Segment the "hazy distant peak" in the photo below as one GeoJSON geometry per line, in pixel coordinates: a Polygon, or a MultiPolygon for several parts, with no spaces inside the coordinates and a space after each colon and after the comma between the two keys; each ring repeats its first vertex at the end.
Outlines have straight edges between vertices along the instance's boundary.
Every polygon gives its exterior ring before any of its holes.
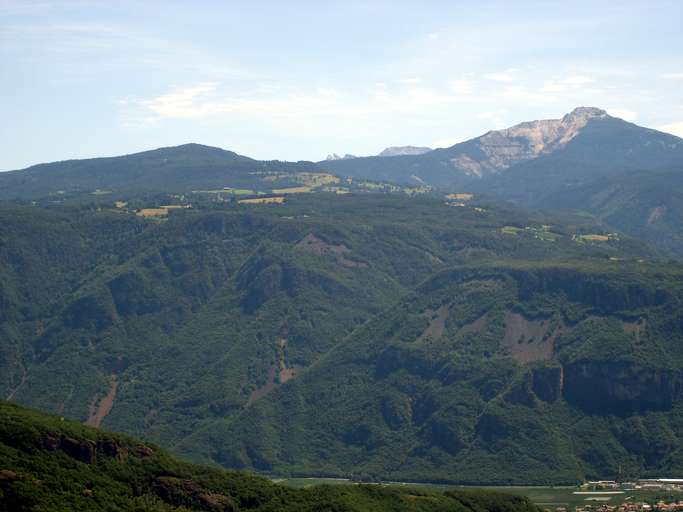
{"type": "Polygon", "coordinates": [[[327,155],[326,159],[327,161],[340,160],[344,160],[357,158],[357,156],[349,154],[345,154],[344,156],[340,156],[340,155],[336,153],[332,153],[327,155]]]}
{"type": "Polygon", "coordinates": [[[385,157],[397,156],[412,155],[418,155],[423,154],[432,150],[432,149],[428,147],[406,146],[396,146],[392,147],[389,147],[385,149],[380,153],[376,156],[385,157]]]}

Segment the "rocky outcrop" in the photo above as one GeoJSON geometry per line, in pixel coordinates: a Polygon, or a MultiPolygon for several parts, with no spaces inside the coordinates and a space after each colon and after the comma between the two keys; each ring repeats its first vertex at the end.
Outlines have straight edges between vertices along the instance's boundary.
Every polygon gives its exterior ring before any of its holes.
{"type": "Polygon", "coordinates": [[[485,175],[497,173],[521,162],[534,159],[542,155],[551,153],[566,146],[590,121],[609,117],[604,110],[590,107],[578,107],[561,119],[531,121],[522,123],[503,130],[491,131],[472,141],[468,151],[455,153],[450,159],[452,166],[463,170],[468,174],[481,177],[485,175]]]}
{"type": "Polygon", "coordinates": [[[156,479],[154,483],[154,489],[157,495],[164,501],[175,506],[219,512],[228,512],[238,510],[238,506],[230,496],[212,492],[204,488],[196,482],[192,480],[178,478],[170,476],[161,476],[156,479]]]}
{"type": "MultiPolygon", "coordinates": [[[[118,440],[114,438],[101,438],[95,441],[88,439],[79,439],[62,435],[47,434],[43,438],[40,444],[43,449],[49,452],[60,450],[69,456],[81,462],[88,464],[92,464],[99,458],[110,458],[122,462],[126,456],[130,453],[129,449],[118,440]]],[[[131,452],[137,457],[142,458],[150,455],[153,453],[152,449],[143,445],[139,445],[131,452]]]]}
{"type": "Polygon", "coordinates": [[[531,373],[526,372],[521,379],[511,385],[510,389],[505,393],[504,400],[508,403],[520,405],[524,405],[528,407],[533,407],[535,404],[535,398],[533,390],[533,378],[531,373]]]}
{"type": "Polygon", "coordinates": [[[345,156],[340,156],[340,155],[336,153],[332,153],[327,155],[326,159],[327,161],[344,160],[353,159],[358,158],[354,155],[348,154],[343,155],[345,156]]]}
{"type": "Polygon", "coordinates": [[[604,275],[581,272],[571,269],[554,268],[549,269],[530,271],[526,270],[511,270],[510,274],[517,280],[519,298],[527,301],[537,294],[563,293],[572,302],[584,303],[593,307],[596,312],[608,313],[660,305],[672,298],[666,290],[658,289],[634,280],[626,284],[620,279],[607,279],[604,275]]]}
{"type": "Polygon", "coordinates": [[[9,470],[4,469],[0,470],[0,482],[13,482],[20,479],[19,475],[15,472],[10,470],[9,470]]]}
{"type": "Polygon", "coordinates": [[[504,394],[505,402],[529,406],[534,406],[534,397],[551,404],[562,398],[572,405],[593,414],[622,414],[641,413],[653,410],[669,410],[675,401],[683,397],[683,374],[679,371],[657,368],[650,368],[632,362],[583,360],[564,365],[535,367],[526,373],[504,394]]]}
{"type": "Polygon", "coordinates": [[[120,443],[113,439],[100,439],[97,443],[97,453],[117,460],[122,461],[126,453],[126,449],[120,445],[120,443]]]}
{"type": "Polygon", "coordinates": [[[683,376],[680,371],[646,367],[632,362],[580,360],[564,366],[563,395],[567,402],[595,414],[625,414],[650,410],[669,410],[675,401],[683,396],[683,376]]]}
{"type": "Polygon", "coordinates": [[[60,441],[59,448],[65,453],[71,457],[79,461],[90,465],[95,459],[96,447],[96,443],[90,440],[77,439],[69,437],[62,437],[60,441]]]}
{"type": "Polygon", "coordinates": [[[560,366],[555,366],[551,367],[541,367],[532,369],[532,388],[535,395],[540,399],[546,402],[554,402],[562,397],[563,383],[563,368],[560,366]]]}

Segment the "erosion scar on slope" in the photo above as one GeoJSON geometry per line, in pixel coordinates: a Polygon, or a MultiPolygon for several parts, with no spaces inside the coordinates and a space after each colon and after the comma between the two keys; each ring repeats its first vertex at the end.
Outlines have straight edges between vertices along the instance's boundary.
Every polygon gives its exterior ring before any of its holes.
{"type": "Polygon", "coordinates": [[[428,309],[423,313],[424,317],[428,318],[429,324],[427,327],[418,339],[420,341],[429,337],[435,340],[440,339],[444,334],[446,322],[448,318],[449,314],[448,306],[445,305],[440,307],[436,310],[428,309]]]}
{"type": "Polygon", "coordinates": [[[523,364],[541,360],[551,360],[553,353],[555,340],[563,330],[562,325],[552,327],[550,318],[529,319],[520,314],[506,310],[504,318],[505,324],[505,333],[502,344],[509,353],[512,358],[523,364]]]}
{"type": "Polygon", "coordinates": [[[85,423],[86,426],[95,427],[99,427],[104,419],[112,409],[118,386],[118,382],[115,376],[113,377],[109,391],[106,396],[103,397],[95,407],[94,401],[88,418],[85,423]]]}

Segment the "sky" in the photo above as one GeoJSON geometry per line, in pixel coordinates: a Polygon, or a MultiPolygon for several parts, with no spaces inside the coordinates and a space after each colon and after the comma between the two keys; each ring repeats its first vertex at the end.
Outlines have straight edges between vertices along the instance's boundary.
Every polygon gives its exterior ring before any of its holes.
{"type": "Polygon", "coordinates": [[[258,159],[323,160],[328,153],[370,155],[394,145],[443,147],[527,120],[558,118],[578,106],[596,106],[631,122],[683,136],[683,1],[670,1],[399,1],[206,1],[64,1],[0,0],[0,170],[18,169],[41,162],[122,154],[192,142],[221,147],[258,159]]]}

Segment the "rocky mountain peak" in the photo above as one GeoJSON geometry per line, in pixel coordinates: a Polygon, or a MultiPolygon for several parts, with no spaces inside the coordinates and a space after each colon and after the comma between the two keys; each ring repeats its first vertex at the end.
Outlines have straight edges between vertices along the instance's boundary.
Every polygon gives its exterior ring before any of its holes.
{"type": "Polygon", "coordinates": [[[342,156],[336,153],[332,153],[327,155],[326,159],[327,161],[342,160],[353,159],[358,157],[354,156],[356,155],[346,154],[342,156]]]}
{"type": "Polygon", "coordinates": [[[577,107],[569,113],[564,116],[562,120],[564,122],[574,122],[579,120],[584,121],[594,118],[599,118],[608,117],[607,111],[594,107],[577,107]]]}
{"type": "Polygon", "coordinates": [[[398,156],[409,155],[417,155],[424,154],[432,149],[428,147],[404,146],[393,146],[385,149],[376,156],[383,157],[398,156]]]}
{"type": "Polygon", "coordinates": [[[489,132],[476,140],[481,151],[487,156],[483,159],[474,160],[468,155],[456,155],[450,160],[454,166],[463,169],[469,174],[480,176],[491,173],[496,173],[522,161],[534,159],[544,154],[551,153],[563,147],[579,134],[590,120],[609,117],[605,111],[594,107],[577,107],[561,119],[539,120],[521,123],[506,129],[489,132]]]}

